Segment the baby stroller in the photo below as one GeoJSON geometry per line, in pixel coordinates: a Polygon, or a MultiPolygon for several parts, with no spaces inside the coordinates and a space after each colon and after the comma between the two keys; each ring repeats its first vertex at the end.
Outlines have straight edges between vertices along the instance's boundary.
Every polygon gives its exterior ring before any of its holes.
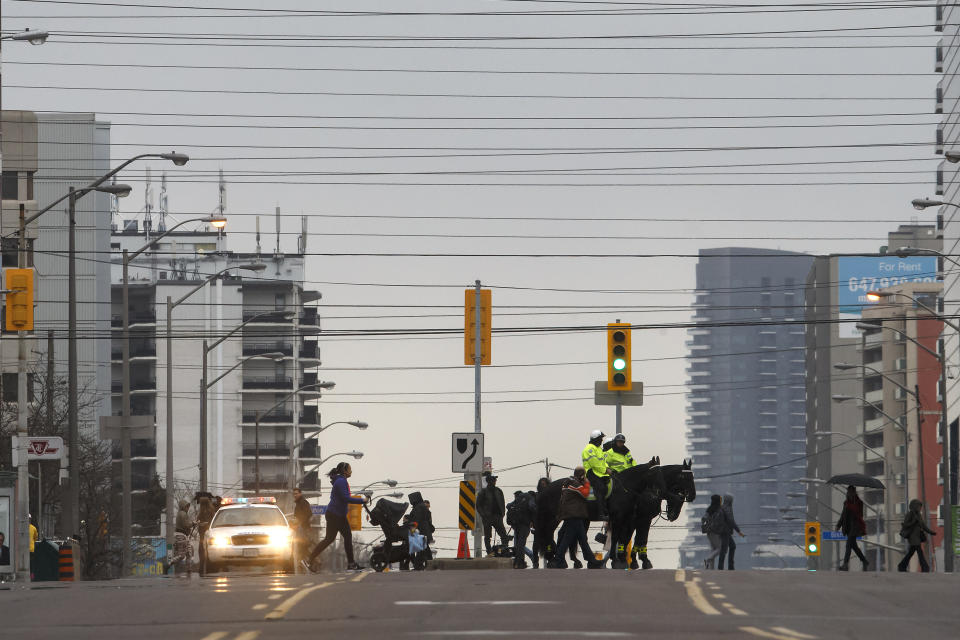
{"type": "Polygon", "coordinates": [[[372,509],[365,507],[368,514],[370,523],[381,528],[385,538],[382,544],[374,546],[370,561],[371,567],[378,572],[384,571],[392,562],[410,562],[415,570],[423,570],[430,556],[430,551],[423,536],[414,532],[414,523],[404,516],[408,505],[380,498],[372,509]],[[399,524],[402,518],[404,525],[399,524]]]}

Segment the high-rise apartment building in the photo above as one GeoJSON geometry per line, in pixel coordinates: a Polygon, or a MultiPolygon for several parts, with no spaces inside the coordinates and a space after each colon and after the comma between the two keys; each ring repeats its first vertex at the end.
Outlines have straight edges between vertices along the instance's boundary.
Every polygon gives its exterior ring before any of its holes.
{"type": "Polygon", "coordinates": [[[803,566],[788,531],[783,528],[783,513],[803,513],[802,495],[788,495],[798,487],[790,482],[804,473],[805,434],[804,379],[804,282],[813,260],[812,256],[784,251],[749,248],[701,249],[696,272],[695,326],[689,330],[687,439],[689,455],[693,458],[698,498],[689,510],[690,533],[681,548],[681,566],[701,568],[705,539],[698,526],[712,494],[733,495],[736,519],[750,535],[738,544],[737,567],[766,566],[803,566]]]}
{"type": "MultiPolygon", "coordinates": [[[[218,495],[253,494],[258,484],[263,494],[287,493],[298,482],[313,486],[316,476],[311,466],[319,462],[320,454],[316,439],[307,438],[318,429],[317,387],[320,356],[316,338],[320,327],[315,302],[321,294],[304,288],[304,253],[235,253],[225,249],[226,236],[198,222],[194,231],[172,231],[130,264],[129,310],[131,339],[131,414],[156,416],[156,439],[133,441],[132,464],[135,512],[154,475],[164,476],[166,450],[166,333],[173,336],[174,490],[193,494],[199,481],[201,363],[204,340],[211,344],[227,334],[231,336],[208,354],[208,381],[224,378],[209,388],[207,417],[208,453],[206,461],[209,491],[218,495]],[[267,267],[260,272],[232,269],[174,309],[171,326],[166,325],[166,298],[176,301],[211,275],[229,267],[262,263],[267,267]]],[[[157,229],[136,220],[121,221],[111,240],[114,255],[112,389],[113,414],[122,413],[121,322],[122,299],[120,254],[125,249],[132,253],[146,244],[165,223],[162,217],[157,229]]],[[[157,522],[143,522],[144,533],[157,533],[157,522]]]]}

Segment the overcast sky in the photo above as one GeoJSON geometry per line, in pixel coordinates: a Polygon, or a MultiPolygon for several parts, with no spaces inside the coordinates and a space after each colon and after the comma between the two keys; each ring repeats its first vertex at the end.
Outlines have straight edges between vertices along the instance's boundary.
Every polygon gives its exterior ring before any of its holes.
{"type": "MultiPolygon", "coordinates": [[[[220,2],[221,12],[191,0],[109,4],[2,0],[3,33],[28,27],[54,32],[46,46],[4,45],[4,109],[95,112],[111,123],[114,164],[138,153],[177,149],[193,158],[183,169],[152,164],[154,175],[167,170],[171,212],[182,217],[211,212],[217,205],[216,170],[227,174],[230,249],[253,250],[255,217],[260,214],[264,250],[273,249],[273,207],[283,211],[281,249],[294,252],[302,214],[309,216],[308,287],[322,290],[325,331],[462,328],[462,289],[478,279],[493,289],[494,327],[596,327],[618,319],[638,326],[689,322],[696,252],[703,247],[753,246],[819,253],[875,250],[895,225],[913,220],[909,199],[934,193],[934,8],[930,2],[808,3],[702,9],[691,3],[481,1],[220,2]],[[454,254],[449,256],[339,255],[344,254],[454,254]],[[558,254],[562,257],[514,257],[510,254],[558,254]]],[[[324,421],[361,418],[371,429],[332,428],[321,438],[324,453],[358,448],[367,454],[355,467],[355,485],[393,476],[408,486],[441,478],[423,493],[432,499],[437,526],[455,527],[455,480],[450,471],[450,432],[473,429],[473,371],[462,365],[462,337],[322,337],[323,377],[338,384],[320,403],[324,421]]],[[[613,407],[594,407],[591,384],[605,376],[605,333],[585,330],[496,336],[491,367],[483,369],[483,428],[495,467],[506,468],[542,460],[573,466],[592,428],[613,431],[613,407]]],[[[634,378],[646,384],[646,406],[624,409],[624,430],[635,456],[679,463],[684,452],[686,330],[669,326],[633,332],[634,378]]],[[[681,529],[657,525],[650,548],[657,567],[674,567],[681,529]]],[[[544,467],[540,464],[502,473],[500,483],[509,498],[514,488],[532,488],[544,467]]],[[[122,204],[126,217],[143,207],[143,164],[120,177],[138,187],[122,204]]],[[[455,531],[447,530],[440,546],[455,546],[455,531]]]]}

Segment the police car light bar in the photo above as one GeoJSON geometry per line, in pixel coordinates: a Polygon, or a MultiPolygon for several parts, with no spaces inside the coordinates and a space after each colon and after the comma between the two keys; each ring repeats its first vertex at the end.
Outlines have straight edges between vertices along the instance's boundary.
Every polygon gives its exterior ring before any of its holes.
{"type": "Polygon", "coordinates": [[[221,504],[223,506],[234,504],[276,504],[276,497],[249,497],[231,498],[223,498],[221,504]]]}

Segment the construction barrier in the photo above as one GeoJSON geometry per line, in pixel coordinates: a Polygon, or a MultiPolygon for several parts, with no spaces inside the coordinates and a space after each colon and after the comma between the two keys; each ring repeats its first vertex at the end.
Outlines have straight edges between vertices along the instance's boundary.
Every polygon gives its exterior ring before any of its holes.
{"type": "Polygon", "coordinates": [[[469,546],[467,540],[466,531],[461,531],[460,534],[457,553],[457,559],[469,559],[471,556],[469,546]]]}
{"type": "Polygon", "coordinates": [[[73,549],[69,544],[65,544],[59,548],[59,581],[74,581],[74,568],[73,549]]]}

